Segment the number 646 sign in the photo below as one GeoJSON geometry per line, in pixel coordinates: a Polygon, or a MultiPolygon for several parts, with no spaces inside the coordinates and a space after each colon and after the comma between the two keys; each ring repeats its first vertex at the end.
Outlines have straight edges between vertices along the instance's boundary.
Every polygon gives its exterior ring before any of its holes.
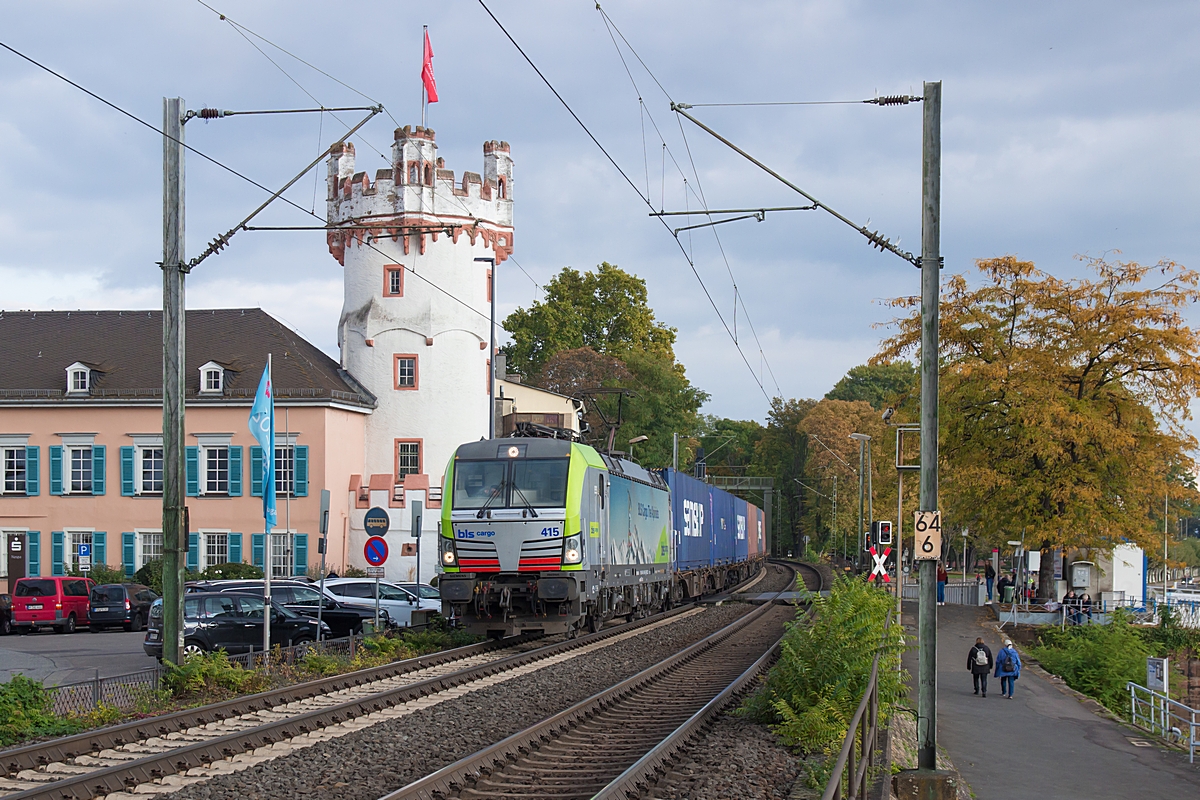
{"type": "Polygon", "coordinates": [[[940,558],[942,547],[941,541],[942,529],[940,511],[916,511],[915,516],[915,549],[914,560],[936,560],[940,558]]]}

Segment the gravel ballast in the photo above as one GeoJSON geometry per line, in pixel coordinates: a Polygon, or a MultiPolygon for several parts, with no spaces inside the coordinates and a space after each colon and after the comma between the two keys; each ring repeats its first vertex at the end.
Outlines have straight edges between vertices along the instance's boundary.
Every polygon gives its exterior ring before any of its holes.
{"type": "MultiPolygon", "coordinates": [[[[402,719],[383,722],[359,732],[315,745],[246,770],[176,790],[172,796],[181,800],[226,800],[230,798],[294,798],[318,792],[322,800],[372,800],[521,730],[652,665],[747,613],[751,606],[729,602],[673,624],[567,662],[432,707],[402,719]]],[[[782,588],[787,576],[774,568],[759,586],[782,588]]]]}

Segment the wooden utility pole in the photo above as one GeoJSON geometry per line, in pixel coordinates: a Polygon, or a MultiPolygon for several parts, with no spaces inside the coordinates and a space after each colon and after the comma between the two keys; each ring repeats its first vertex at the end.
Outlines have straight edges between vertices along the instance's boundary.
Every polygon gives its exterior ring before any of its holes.
{"type": "Polygon", "coordinates": [[[164,450],[162,531],[163,539],[163,660],[180,664],[183,639],[183,590],[187,543],[185,498],[185,450],[183,445],[185,425],[185,302],[184,281],[188,268],[184,260],[184,162],[183,129],[184,103],[181,98],[164,98],[163,105],[163,314],[163,446],[164,450]]]}
{"type": "MultiPolygon", "coordinates": [[[[920,511],[933,512],[938,510],[938,431],[940,228],[941,82],[926,82],[924,86],[923,109],[923,175],[922,192],[921,313],[922,331],[921,364],[920,472],[919,507],[920,511]]],[[[937,697],[936,674],[936,584],[938,560],[921,560],[920,564],[918,701],[918,768],[924,770],[936,770],[936,705],[937,697]]]]}

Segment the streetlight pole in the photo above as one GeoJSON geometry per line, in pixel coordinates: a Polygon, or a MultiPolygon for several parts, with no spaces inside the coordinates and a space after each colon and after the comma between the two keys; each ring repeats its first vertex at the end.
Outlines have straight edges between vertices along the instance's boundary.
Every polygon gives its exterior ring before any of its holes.
{"type": "Polygon", "coordinates": [[[489,383],[488,388],[489,407],[488,414],[488,439],[496,439],[495,420],[496,416],[495,401],[495,394],[496,374],[495,370],[496,342],[495,330],[496,322],[496,261],[494,257],[475,257],[474,262],[486,262],[491,266],[488,284],[489,289],[490,311],[488,370],[489,383]]]}
{"type": "Polygon", "coordinates": [[[853,433],[849,438],[857,440],[859,445],[859,509],[855,565],[857,571],[861,566],[861,555],[863,550],[865,487],[866,442],[870,441],[871,437],[867,434],[853,433]]]}

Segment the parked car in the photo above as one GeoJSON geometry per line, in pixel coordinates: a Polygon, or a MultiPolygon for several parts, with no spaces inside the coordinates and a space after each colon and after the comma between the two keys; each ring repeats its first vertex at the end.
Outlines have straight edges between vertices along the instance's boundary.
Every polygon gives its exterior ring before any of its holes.
{"type": "MultiPolygon", "coordinates": [[[[273,580],[271,586],[272,602],[311,618],[316,618],[320,607],[322,621],[328,624],[334,637],[363,634],[363,623],[374,619],[374,610],[342,602],[331,595],[322,596],[317,586],[306,582],[273,580]]],[[[246,580],[224,582],[211,586],[212,590],[223,592],[245,592],[261,597],[263,593],[263,580],[246,580]]],[[[381,614],[383,624],[389,623],[389,615],[384,610],[381,614]]]]}
{"type": "MultiPolygon", "coordinates": [[[[436,613],[441,609],[441,599],[419,600],[416,594],[389,582],[379,581],[379,608],[388,612],[392,622],[401,627],[411,626],[413,611],[418,608],[436,613]]],[[[326,581],[326,590],[348,604],[374,609],[376,601],[375,592],[376,580],[367,578],[339,578],[326,581]]]]}
{"type": "Polygon", "coordinates": [[[35,631],[40,627],[53,627],[57,633],[73,633],[79,624],[88,624],[89,592],[94,583],[91,579],[70,577],[27,577],[18,579],[13,591],[13,625],[15,630],[24,633],[35,631]]]}
{"type": "Polygon", "coordinates": [[[13,632],[12,621],[12,611],[13,603],[11,594],[0,594],[0,635],[7,635],[13,632]]]}
{"type": "Polygon", "coordinates": [[[89,627],[92,632],[98,632],[108,627],[120,625],[127,631],[141,631],[148,622],[150,607],[159,596],[142,584],[106,584],[93,586],[90,592],[88,615],[89,627]]]}
{"type": "Polygon", "coordinates": [[[411,593],[418,594],[422,600],[432,600],[437,601],[440,605],[440,592],[434,587],[427,584],[405,583],[398,583],[397,586],[411,593]]]}
{"type": "MultiPolygon", "coordinates": [[[[260,596],[243,593],[195,592],[184,595],[184,656],[221,649],[232,654],[261,650],[263,635],[264,599],[260,596]]],[[[286,648],[318,640],[318,622],[272,602],[271,629],[271,642],[286,648]]],[[[160,598],[152,604],[143,649],[148,655],[162,659],[163,602],[160,598]]],[[[328,638],[330,632],[328,624],[321,623],[322,638],[328,638]]]]}

